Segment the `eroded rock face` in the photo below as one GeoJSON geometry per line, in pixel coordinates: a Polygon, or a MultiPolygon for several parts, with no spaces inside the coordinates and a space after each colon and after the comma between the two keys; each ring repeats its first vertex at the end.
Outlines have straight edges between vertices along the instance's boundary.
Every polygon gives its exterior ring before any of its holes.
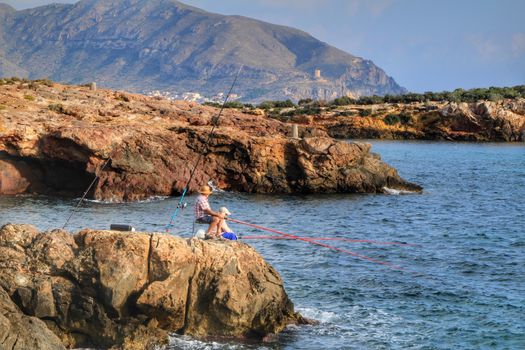
{"type": "Polygon", "coordinates": [[[519,142],[525,142],[525,99],[494,101],[482,101],[471,103],[437,102],[401,104],[382,104],[366,106],[356,105],[343,106],[334,111],[325,111],[315,118],[309,127],[316,127],[335,138],[410,139],[464,141],[519,142]],[[392,116],[395,122],[385,123],[385,119],[392,116]],[[369,116],[363,117],[364,113],[369,116]]]}
{"type": "Polygon", "coordinates": [[[236,110],[226,110],[213,138],[207,143],[212,121],[218,110],[213,108],[180,101],[175,102],[105,90],[90,91],[86,88],[56,85],[52,87],[41,85],[31,88],[25,85],[0,87],[0,102],[4,107],[0,112],[0,194],[38,193],[82,195],[98,171],[100,179],[89,194],[92,198],[118,201],[136,200],[158,195],[170,196],[181,192],[199,155],[204,154],[190,186],[190,192],[211,180],[222,189],[247,192],[270,193],[362,192],[381,192],[384,185],[419,191],[420,187],[402,180],[394,170],[369,151],[369,146],[336,141],[314,128],[301,131],[308,136],[302,141],[289,138],[290,125],[259,115],[246,114],[236,110]],[[111,161],[104,171],[100,170],[108,157],[111,161]]]}
{"type": "Polygon", "coordinates": [[[19,348],[58,349],[94,346],[144,349],[166,342],[168,333],[173,332],[201,337],[261,338],[269,334],[281,331],[287,324],[302,322],[300,315],[294,313],[293,305],[286,295],[280,276],[255,250],[243,243],[188,240],[163,234],[131,233],[85,230],[73,235],[64,231],[38,232],[34,227],[25,225],[6,225],[0,229],[0,339],[11,344],[18,340],[19,348]]]}

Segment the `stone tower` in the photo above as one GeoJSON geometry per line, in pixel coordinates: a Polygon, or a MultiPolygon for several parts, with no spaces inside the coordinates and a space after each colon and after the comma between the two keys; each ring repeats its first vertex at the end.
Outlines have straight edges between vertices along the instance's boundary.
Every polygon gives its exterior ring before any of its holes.
{"type": "Polygon", "coordinates": [[[314,78],[319,79],[321,79],[321,70],[319,69],[315,69],[314,76],[314,78]]]}

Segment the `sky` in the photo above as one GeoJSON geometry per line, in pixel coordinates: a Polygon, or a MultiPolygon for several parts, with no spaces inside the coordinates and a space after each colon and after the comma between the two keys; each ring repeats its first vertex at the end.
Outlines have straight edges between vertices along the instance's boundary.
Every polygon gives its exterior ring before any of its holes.
{"type": "MultiPolygon", "coordinates": [[[[382,68],[402,86],[413,92],[453,90],[459,88],[523,85],[525,80],[525,0],[304,0],[182,0],[187,4],[213,12],[231,15],[241,15],[301,29],[319,39],[354,55],[369,59],[382,68]]],[[[0,0],[18,9],[38,6],[54,2],[73,3],[73,0],[52,1],[46,0],[0,0]]]]}

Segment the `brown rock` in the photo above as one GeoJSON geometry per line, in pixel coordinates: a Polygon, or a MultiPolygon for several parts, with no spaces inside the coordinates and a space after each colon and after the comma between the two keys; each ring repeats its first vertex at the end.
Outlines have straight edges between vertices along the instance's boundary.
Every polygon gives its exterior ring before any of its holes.
{"type": "Polygon", "coordinates": [[[24,172],[22,164],[14,164],[10,162],[0,159],[0,193],[10,195],[14,194],[23,193],[27,191],[30,186],[30,182],[23,174],[24,172]]]}
{"type": "Polygon", "coordinates": [[[0,287],[0,349],[25,350],[29,349],[50,350],[65,350],[66,348],[55,334],[49,330],[44,322],[37,318],[24,315],[11,299],[7,293],[0,287]]]}
{"type": "Polygon", "coordinates": [[[132,233],[84,230],[75,235],[59,230],[41,233],[29,226],[6,225],[0,229],[0,296],[0,338],[11,344],[17,340],[27,348],[55,349],[85,347],[115,347],[125,349],[149,349],[167,341],[168,331],[202,337],[212,336],[240,338],[253,337],[260,339],[271,333],[279,333],[287,324],[306,322],[303,318],[294,313],[292,304],[285,293],[280,276],[257,252],[246,244],[235,242],[189,240],[161,234],[132,233]],[[54,252],[64,251],[64,257],[54,252]]]}
{"type": "Polygon", "coordinates": [[[367,110],[371,111],[372,115],[365,117],[352,115],[358,106],[345,106],[338,116],[332,116],[325,112],[315,118],[312,126],[326,131],[332,137],[344,139],[358,138],[363,139],[417,139],[436,140],[515,142],[523,139],[522,134],[525,129],[525,99],[505,100],[497,102],[485,101],[479,101],[474,103],[436,102],[397,104],[382,104],[367,106],[367,110]],[[386,124],[383,119],[389,115],[409,117],[408,121],[404,123],[399,122],[392,125],[386,124]]]}
{"type": "MultiPolygon", "coordinates": [[[[289,125],[262,115],[247,114],[233,109],[226,109],[214,136],[207,144],[213,118],[218,114],[218,109],[179,101],[173,102],[137,95],[116,93],[106,90],[90,91],[84,88],[56,84],[52,87],[42,86],[30,93],[36,96],[34,102],[22,98],[27,91],[21,86],[0,86],[0,103],[7,106],[0,134],[0,194],[35,193],[81,196],[97,173],[101,176],[89,194],[92,198],[118,201],[136,200],[159,195],[169,196],[179,193],[184,189],[192,167],[201,154],[205,155],[190,185],[190,192],[212,179],[221,189],[262,193],[332,192],[362,190],[378,192],[387,184],[378,181],[387,178],[386,173],[370,174],[354,169],[359,175],[352,179],[374,182],[375,186],[346,184],[348,168],[359,161],[341,153],[347,164],[335,159],[321,144],[335,144],[339,142],[328,138],[325,131],[313,125],[314,121],[311,116],[300,117],[303,123],[313,124],[301,130],[302,135],[310,138],[301,147],[287,137],[290,129],[289,125]],[[319,172],[329,172],[333,180],[330,186],[317,186],[319,172]],[[63,108],[56,112],[44,107],[60,101],[63,108]],[[103,171],[100,170],[108,157],[112,160],[103,171]],[[323,162],[305,162],[311,156],[323,162]]],[[[419,188],[397,178],[395,182],[407,187],[419,188]]],[[[350,154],[371,158],[375,156],[361,152],[350,154]]],[[[390,168],[385,166],[373,168],[379,172],[390,168]]],[[[353,149],[341,146],[341,151],[353,149]]]]}

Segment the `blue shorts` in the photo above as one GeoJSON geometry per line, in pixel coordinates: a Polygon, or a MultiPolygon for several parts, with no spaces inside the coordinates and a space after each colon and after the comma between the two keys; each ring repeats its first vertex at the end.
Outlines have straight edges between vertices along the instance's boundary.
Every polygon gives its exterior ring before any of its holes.
{"type": "Polygon", "coordinates": [[[213,217],[209,215],[207,215],[196,219],[196,222],[202,224],[211,224],[213,220],[213,217]]]}

